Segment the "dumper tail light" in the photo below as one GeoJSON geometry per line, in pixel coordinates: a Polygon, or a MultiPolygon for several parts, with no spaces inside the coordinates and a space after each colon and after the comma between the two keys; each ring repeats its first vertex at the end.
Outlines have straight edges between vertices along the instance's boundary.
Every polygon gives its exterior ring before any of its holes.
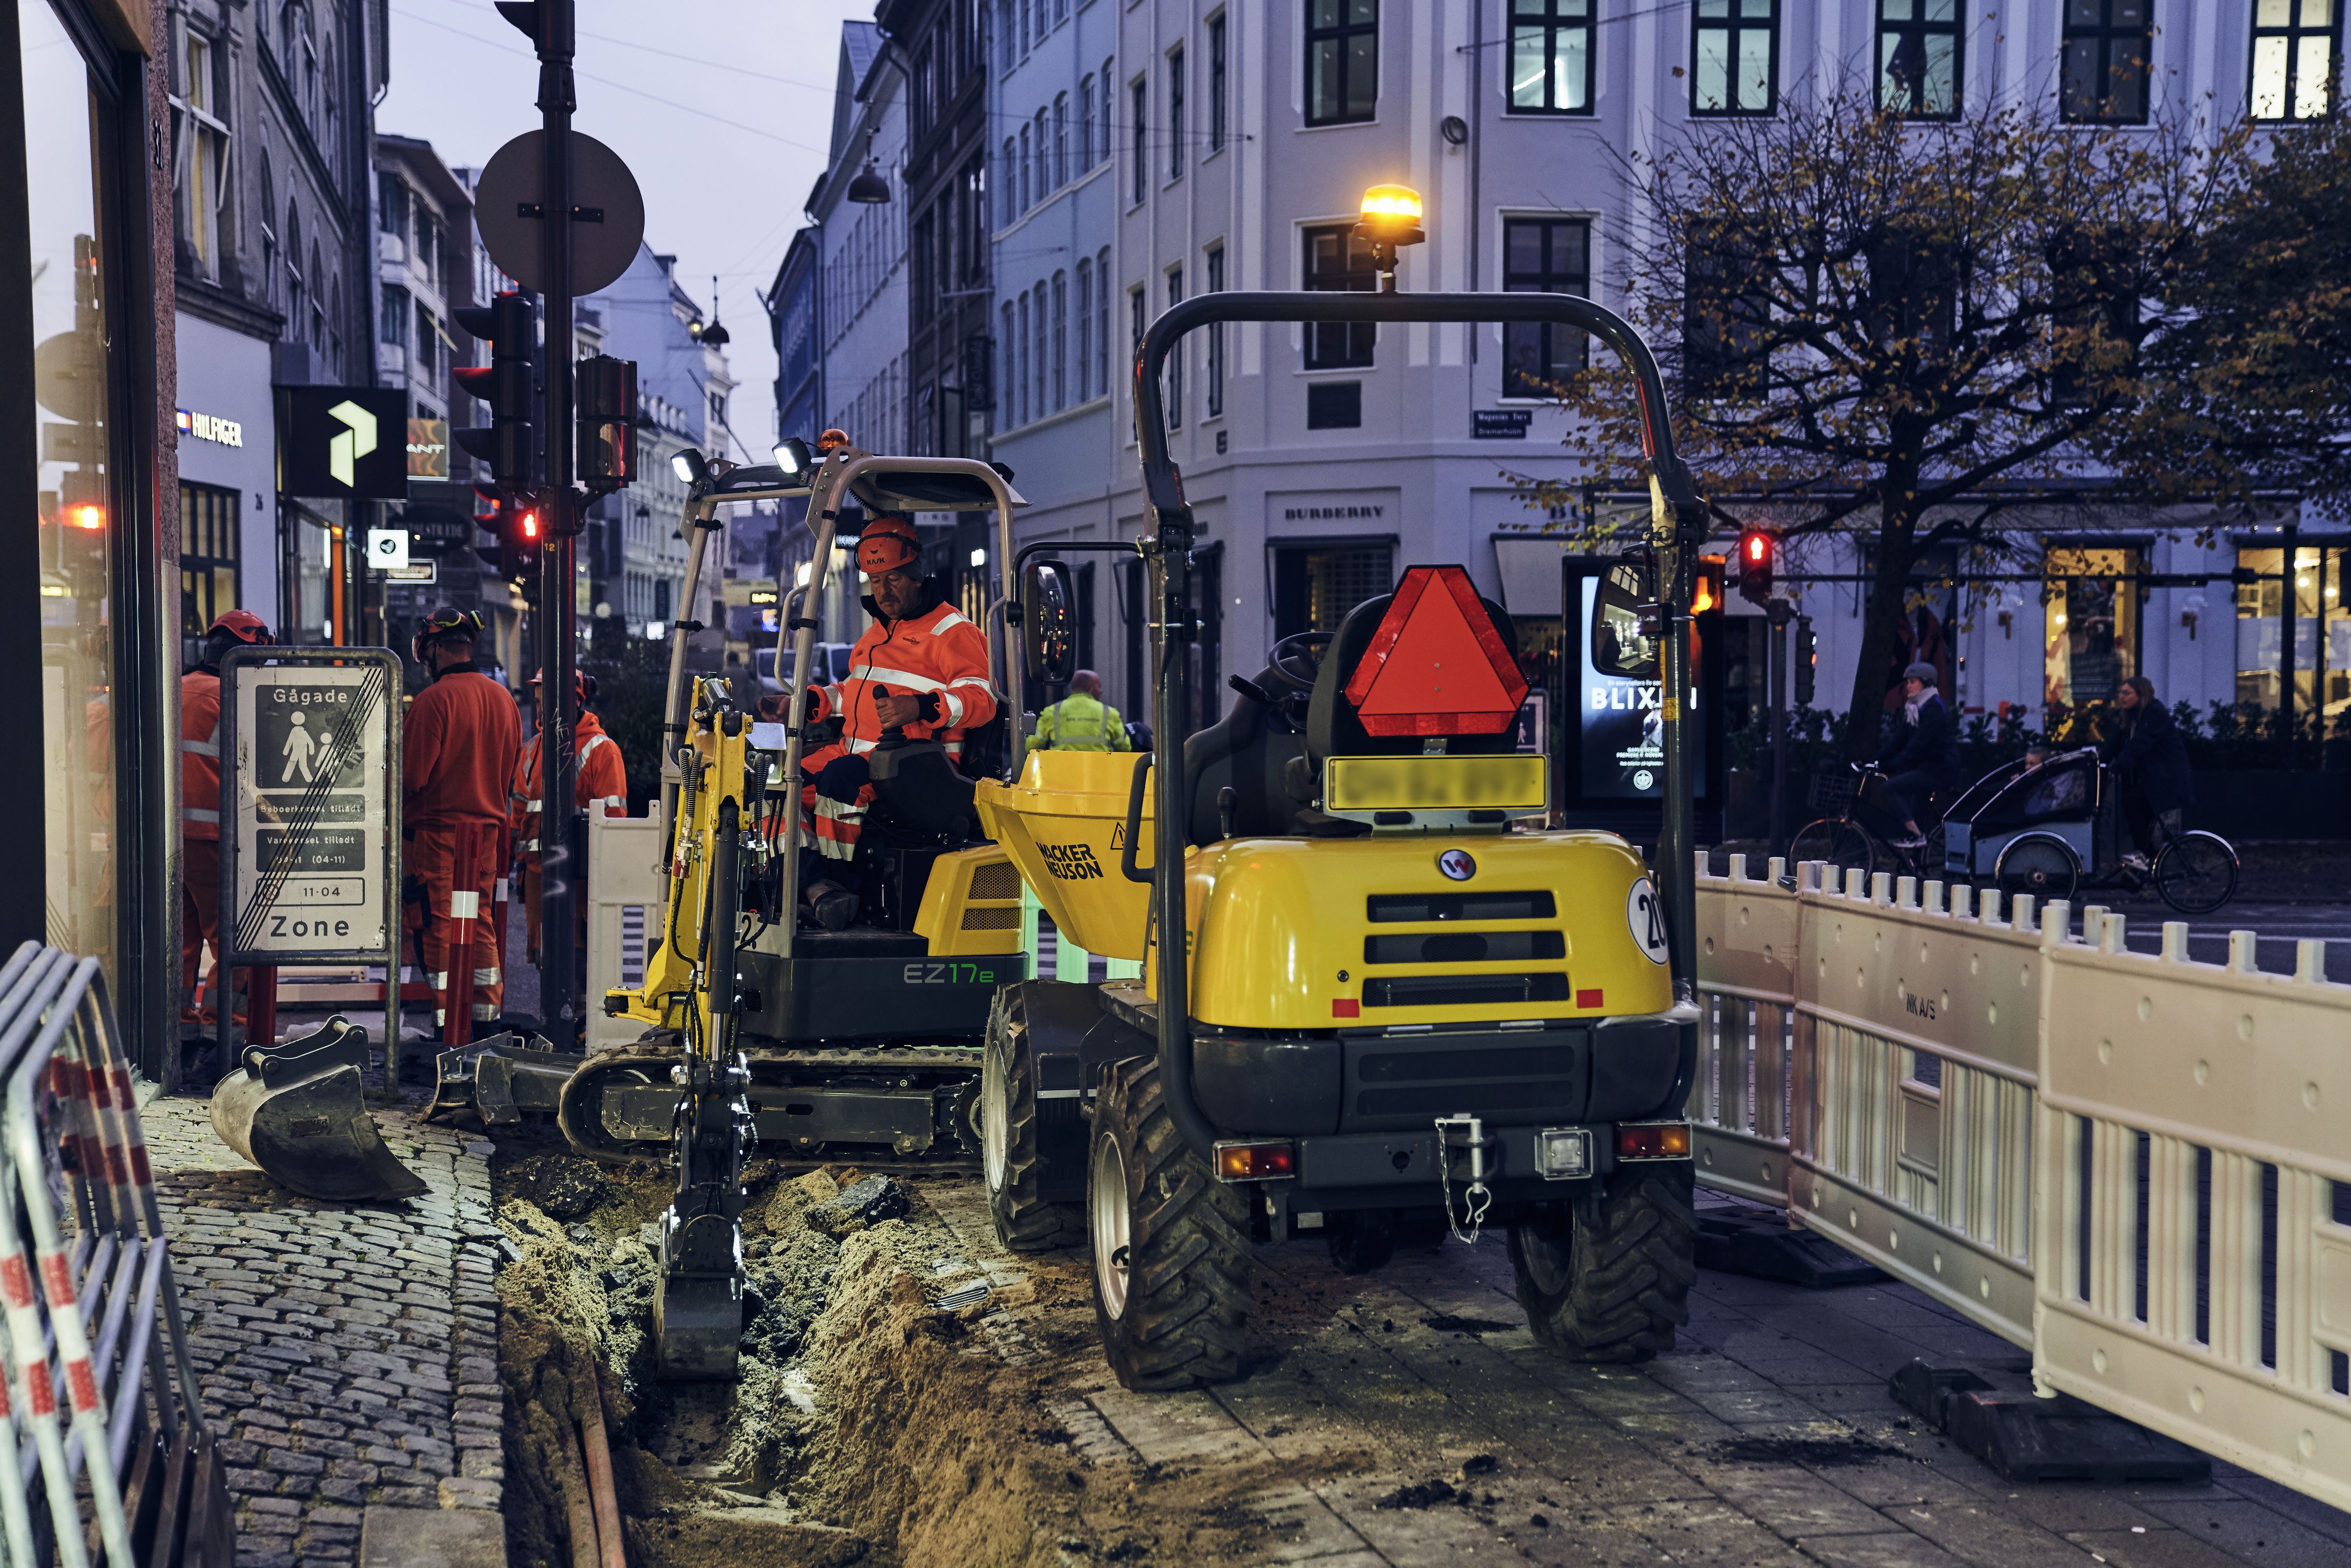
{"type": "Polygon", "coordinates": [[[1297,1175],[1295,1144],[1288,1140],[1249,1142],[1217,1142],[1214,1146],[1216,1176],[1221,1181],[1230,1183],[1272,1179],[1292,1179],[1297,1175]]]}
{"type": "Polygon", "coordinates": [[[1677,1121],[1619,1124],[1615,1131],[1615,1152],[1618,1161],[1665,1160],[1685,1160],[1692,1157],[1691,1130],[1687,1121],[1677,1121]]]}

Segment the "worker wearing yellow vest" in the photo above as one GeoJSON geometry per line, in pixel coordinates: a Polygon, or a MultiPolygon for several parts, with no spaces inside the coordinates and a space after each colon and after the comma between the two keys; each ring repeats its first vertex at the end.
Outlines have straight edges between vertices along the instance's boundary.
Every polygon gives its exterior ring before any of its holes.
{"type": "MultiPolygon", "coordinates": [[[[512,816],[517,861],[520,864],[531,962],[543,964],[541,927],[542,728],[525,744],[515,775],[512,816]]],[[[625,767],[619,747],[601,728],[598,717],[584,706],[595,693],[592,679],[575,669],[574,699],[571,711],[577,770],[574,796],[583,812],[595,801],[615,798],[625,813],[629,793],[625,767]]],[[[583,865],[574,908],[580,927],[579,940],[584,943],[588,903],[583,865]]],[[[531,682],[540,703],[544,704],[543,676],[534,676],[531,682]]]]}
{"type": "Polygon", "coordinates": [[[1103,752],[1129,750],[1133,747],[1118,712],[1102,701],[1102,684],[1098,674],[1090,670],[1078,670],[1071,677],[1069,695],[1040,712],[1033,745],[1040,749],[1103,752]]]}

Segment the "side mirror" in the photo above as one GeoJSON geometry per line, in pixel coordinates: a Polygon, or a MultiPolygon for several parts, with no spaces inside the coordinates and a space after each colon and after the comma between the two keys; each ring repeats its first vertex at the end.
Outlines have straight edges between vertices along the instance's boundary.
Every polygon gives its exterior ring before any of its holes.
{"type": "Polygon", "coordinates": [[[1621,562],[1613,565],[1596,584],[1590,627],[1592,665],[1598,674],[1619,678],[1651,680],[1658,678],[1660,664],[1659,629],[1656,623],[1655,577],[1646,564],[1621,562]]]}
{"type": "Polygon", "coordinates": [[[1025,674],[1029,682],[1043,685],[1065,685],[1076,671],[1076,616],[1067,565],[1057,559],[1033,560],[1023,571],[1021,590],[1022,644],[1025,674]]]}

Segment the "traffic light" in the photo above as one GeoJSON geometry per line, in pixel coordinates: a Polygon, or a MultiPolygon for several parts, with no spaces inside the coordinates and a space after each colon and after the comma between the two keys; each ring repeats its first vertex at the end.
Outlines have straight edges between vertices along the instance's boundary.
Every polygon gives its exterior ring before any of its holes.
{"type": "Polygon", "coordinates": [[[1808,706],[1813,701],[1815,690],[1816,647],[1812,617],[1800,615],[1795,618],[1794,661],[1794,695],[1797,706],[1808,706]]]}
{"type": "Polygon", "coordinates": [[[1698,559],[1689,613],[1695,615],[1722,609],[1727,562],[1724,557],[1718,555],[1701,555],[1698,559]]]}
{"type": "Polygon", "coordinates": [[[636,476],[635,423],[637,369],[636,362],[600,354],[580,361],[575,368],[576,473],[592,494],[606,494],[624,487],[636,476]]]}
{"type": "Polygon", "coordinates": [[[496,484],[507,488],[528,485],[532,477],[534,444],[531,415],[538,388],[536,314],[528,298],[512,290],[496,294],[488,306],[460,307],[452,313],[461,328],[492,345],[491,365],[454,368],[453,375],[468,393],[490,404],[492,425],[454,430],[452,438],[462,450],[491,465],[496,484]]]}
{"type": "Polygon", "coordinates": [[[1764,604],[1771,597],[1778,541],[1775,535],[1763,528],[1749,528],[1740,534],[1737,546],[1740,566],[1739,587],[1742,597],[1754,603],[1764,604]]]}

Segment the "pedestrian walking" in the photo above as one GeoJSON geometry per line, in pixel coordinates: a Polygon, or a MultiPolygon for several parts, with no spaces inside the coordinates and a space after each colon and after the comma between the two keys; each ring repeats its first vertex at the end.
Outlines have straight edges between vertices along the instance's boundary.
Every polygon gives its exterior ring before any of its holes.
{"type": "Polygon", "coordinates": [[[1034,742],[1036,748],[1066,751],[1104,752],[1131,750],[1133,743],[1117,710],[1102,701],[1102,682],[1097,673],[1081,668],[1071,676],[1069,695],[1040,711],[1034,742]]]}
{"type": "MultiPolygon", "coordinates": [[[[262,618],[248,610],[234,609],[220,614],[206,631],[195,664],[183,674],[180,685],[182,924],[182,1024],[216,1024],[218,1008],[203,1008],[198,985],[202,949],[208,943],[219,954],[221,779],[218,727],[221,701],[220,662],[232,648],[271,645],[272,632],[262,618]]],[[[225,999],[230,988],[228,975],[214,968],[215,998],[225,999]]]]}
{"type": "Polygon", "coordinates": [[[512,785],[521,747],[519,716],[512,695],[477,668],[474,646],[484,623],[475,612],[444,608],[430,616],[413,644],[415,656],[431,673],[431,683],[411,703],[402,737],[402,828],[407,884],[406,925],[419,933],[423,964],[435,996],[435,1027],[446,1029],[451,921],[458,917],[478,918],[473,963],[471,1018],[485,1021],[497,1017],[503,997],[502,934],[491,929],[488,918],[503,863],[512,785]],[[471,870],[462,888],[455,878],[461,859],[471,870]],[[461,911],[455,897],[471,893],[461,911]]]}

